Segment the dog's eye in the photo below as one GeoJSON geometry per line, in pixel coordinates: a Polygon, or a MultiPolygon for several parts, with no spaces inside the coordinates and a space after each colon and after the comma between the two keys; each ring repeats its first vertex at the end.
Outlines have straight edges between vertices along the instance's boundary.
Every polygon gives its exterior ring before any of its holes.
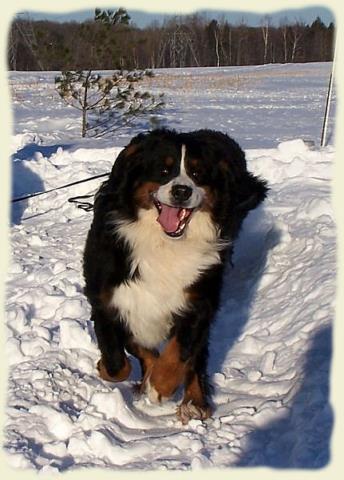
{"type": "Polygon", "coordinates": [[[193,178],[198,179],[200,175],[199,172],[195,171],[194,170],[191,174],[193,178]]]}
{"type": "Polygon", "coordinates": [[[164,167],[166,168],[164,168],[161,170],[161,174],[164,176],[168,175],[170,173],[168,168],[164,167]]]}

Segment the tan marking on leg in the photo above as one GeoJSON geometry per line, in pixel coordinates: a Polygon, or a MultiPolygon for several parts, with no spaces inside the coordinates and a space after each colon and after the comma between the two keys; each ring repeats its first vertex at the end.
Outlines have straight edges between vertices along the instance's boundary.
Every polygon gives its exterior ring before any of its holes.
{"type": "Polygon", "coordinates": [[[153,364],[150,375],[148,377],[150,388],[156,391],[159,399],[163,398],[169,398],[177,390],[178,386],[183,383],[186,371],[186,363],[180,360],[180,346],[175,336],[169,342],[160,356],[153,364]]]}
{"type": "Polygon", "coordinates": [[[159,356],[159,352],[156,350],[151,350],[141,346],[136,343],[131,339],[130,339],[126,347],[128,352],[140,360],[141,367],[142,371],[142,379],[140,384],[138,387],[138,391],[143,394],[145,387],[145,382],[152,369],[154,364],[159,356]]]}
{"type": "Polygon", "coordinates": [[[196,374],[197,373],[193,374],[191,382],[189,383],[185,389],[185,392],[183,401],[187,402],[191,400],[195,403],[199,405],[201,405],[205,403],[204,395],[200,387],[198,375],[196,374]]]}
{"type": "Polygon", "coordinates": [[[125,357],[125,363],[121,370],[114,376],[111,376],[107,371],[102,359],[99,360],[97,364],[97,368],[99,373],[99,376],[104,380],[114,382],[118,382],[126,380],[129,376],[131,371],[131,365],[126,356],[125,357]]]}
{"type": "Polygon", "coordinates": [[[160,354],[156,354],[152,351],[142,347],[140,347],[139,356],[143,364],[143,375],[145,375],[147,371],[150,371],[160,354]]]}

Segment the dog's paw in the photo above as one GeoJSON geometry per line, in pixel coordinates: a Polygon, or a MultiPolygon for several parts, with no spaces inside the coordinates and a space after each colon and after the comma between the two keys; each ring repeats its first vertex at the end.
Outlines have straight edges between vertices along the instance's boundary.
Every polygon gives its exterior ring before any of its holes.
{"type": "Polygon", "coordinates": [[[149,399],[151,403],[156,404],[161,403],[167,400],[168,400],[169,396],[163,395],[151,382],[150,377],[147,377],[147,378],[144,384],[144,390],[149,399]]]}
{"type": "Polygon", "coordinates": [[[211,408],[207,406],[202,407],[195,404],[190,400],[189,402],[180,404],[177,409],[177,417],[184,425],[188,423],[191,419],[204,420],[210,417],[212,413],[211,408]]]}
{"type": "Polygon", "coordinates": [[[145,391],[151,403],[160,403],[162,398],[161,394],[157,391],[155,387],[151,384],[150,379],[149,377],[148,377],[145,383],[145,391]]]}
{"type": "Polygon", "coordinates": [[[104,364],[102,359],[99,360],[97,364],[97,368],[100,378],[107,381],[114,382],[118,382],[126,380],[129,376],[131,371],[131,365],[127,358],[125,358],[125,363],[121,370],[114,375],[110,375],[107,370],[104,364]]]}

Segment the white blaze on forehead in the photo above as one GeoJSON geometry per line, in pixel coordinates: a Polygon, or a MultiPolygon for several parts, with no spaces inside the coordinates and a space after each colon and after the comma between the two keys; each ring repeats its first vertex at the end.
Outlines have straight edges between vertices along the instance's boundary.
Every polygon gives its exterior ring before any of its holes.
{"type": "Polygon", "coordinates": [[[180,176],[187,176],[185,166],[185,162],[186,146],[184,145],[182,145],[181,150],[181,155],[180,172],[180,176]]]}
{"type": "Polygon", "coordinates": [[[180,164],[179,175],[173,180],[174,184],[178,184],[187,185],[191,187],[191,188],[195,188],[196,186],[192,178],[187,174],[186,169],[185,163],[186,153],[186,146],[183,144],[181,148],[181,159],[180,164]]]}

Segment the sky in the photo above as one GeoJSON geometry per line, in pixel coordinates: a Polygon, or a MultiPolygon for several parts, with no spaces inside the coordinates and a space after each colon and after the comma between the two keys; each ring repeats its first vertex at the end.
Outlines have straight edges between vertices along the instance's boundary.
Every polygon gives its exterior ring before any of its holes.
{"type": "MultiPolygon", "coordinates": [[[[319,16],[326,25],[335,20],[334,14],[330,9],[323,7],[308,7],[306,8],[282,10],[270,14],[269,10],[266,12],[271,18],[273,24],[278,25],[281,20],[287,18],[292,22],[296,20],[310,24],[319,16]]],[[[199,10],[199,12],[205,12],[209,19],[225,17],[231,23],[235,24],[243,22],[252,26],[259,26],[262,18],[265,14],[252,12],[227,10],[228,11],[213,10],[199,10]]],[[[45,19],[55,21],[74,21],[81,22],[87,19],[92,19],[94,15],[94,10],[90,9],[56,14],[49,12],[28,11],[30,18],[34,20],[40,20],[45,19]]],[[[133,22],[139,27],[143,28],[155,21],[161,22],[169,15],[161,13],[146,12],[138,10],[132,10],[128,8],[128,12],[133,22]]],[[[174,14],[179,15],[178,10],[174,14]]],[[[113,7],[115,10],[117,7],[113,7]]]]}

